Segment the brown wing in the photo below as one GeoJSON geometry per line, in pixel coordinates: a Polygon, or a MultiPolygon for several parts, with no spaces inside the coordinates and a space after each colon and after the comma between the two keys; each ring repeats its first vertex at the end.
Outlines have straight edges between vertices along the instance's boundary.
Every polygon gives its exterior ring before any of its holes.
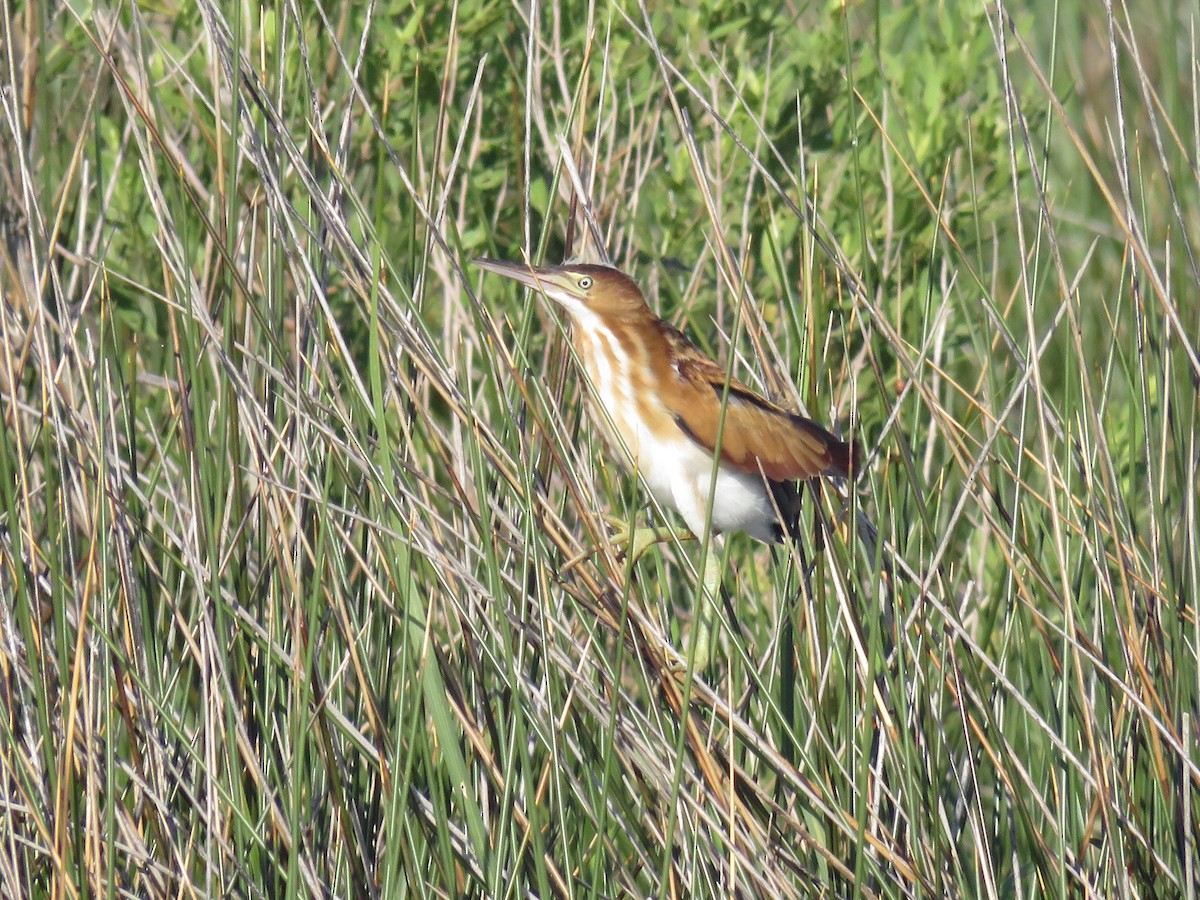
{"type": "MultiPolygon", "coordinates": [[[[756,473],[760,470],[772,481],[804,480],[823,474],[848,475],[857,465],[857,448],[851,443],[840,441],[815,422],[790,412],[761,397],[745,384],[733,378],[730,382],[720,450],[723,461],[741,470],[756,473]]],[[[711,452],[716,445],[726,380],[725,370],[696,350],[681,333],[669,334],[675,352],[676,390],[665,392],[664,401],[679,427],[694,441],[711,452]]]]}

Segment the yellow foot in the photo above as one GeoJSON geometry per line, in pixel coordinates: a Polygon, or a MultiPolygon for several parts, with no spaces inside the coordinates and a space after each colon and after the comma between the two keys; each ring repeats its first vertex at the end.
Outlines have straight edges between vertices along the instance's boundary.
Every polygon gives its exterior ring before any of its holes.
{"type": "MultiPolygon", "coordinates": [[[[632,528],[627,521],[616,516],[604,515],[604,520],[616,529],[608,539],[614,547],[624,548],[621,555],[635,563],[653,545],[674,540],[679,541],[695,540],[695,536],[690,530],[661,527],[632,528]]],[[[595,550],[584,550],[566,562],[561,572],[567,572],[594,554],[595,550]]]]}
{"type": "Polygon", "coordinates": [[[653,545],[670,541],[684,541],[695,540],[695,536],[690,530],[665,527],[632,528],[626,521],[614,516],[604,516],[605,520],[617,530],[610,537],[610,543],[615,546],[624,546],[626,555],[631,562],[635,562],[653,545]]]}

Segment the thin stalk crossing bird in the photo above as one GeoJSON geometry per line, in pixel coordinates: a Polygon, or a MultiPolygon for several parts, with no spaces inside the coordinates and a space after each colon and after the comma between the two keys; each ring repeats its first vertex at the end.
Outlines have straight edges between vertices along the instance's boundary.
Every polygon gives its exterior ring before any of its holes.
{"type": "MultiPolygon", "coordinates": [[[[736,379],[651,310],[634,280],[612,267],[588,264],[537,267],[508,261],[476,259],[475,266],[516,281],[554,301],[569,317],[573,347],[589,383],[594,417],[616,457],[634,472],[660,505],[677,511],[690,531],[679,538],[710,536],[695,615],[691,665],[702,671],[710,659],[710,615],[721,585],[722,534],[740,530],[763,542],[777,542],[796,532],[799,509],[798,482],[824,475],[850,476],[859,464],[856,444],[839,440],[817,423],[779,407],[736,379]]],[[[613,539],[627,544],[633,561],[665,534],[659,529],[636,529],[613,539]]]]}

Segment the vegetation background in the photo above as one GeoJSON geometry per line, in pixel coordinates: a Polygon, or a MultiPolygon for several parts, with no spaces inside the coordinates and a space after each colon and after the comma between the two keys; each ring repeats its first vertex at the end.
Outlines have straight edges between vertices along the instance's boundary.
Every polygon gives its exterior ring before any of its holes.
{"type": "Polygon", "coordinates": [[[1167,2],[550,3],[14,2],[3,4],[0,85],[0,894],[7,896],[1195,896],[1200,829],[1197,482],[1200,363],[1200,62],[1195,5],[1167,2]],[[773,396],[859,437],[869,452],[861,479],[819,498],[828,537],[787,550],[733,542],[720,664],[692,679],[665,664],[689,633],[696,548],[670,545],[631,566],[611,547],[602,514],[660,520],[598,449],[557,320],[540,302],[467,266],[476,255],[555,261],[579,250],[589,208],[614,261],[639,279],[660,312],[773,396]]]}

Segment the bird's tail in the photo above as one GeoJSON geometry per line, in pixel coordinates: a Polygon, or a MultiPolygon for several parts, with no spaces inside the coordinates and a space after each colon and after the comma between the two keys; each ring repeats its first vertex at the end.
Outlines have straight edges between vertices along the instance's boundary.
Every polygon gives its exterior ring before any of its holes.
{"type": "Polygon", "coordinates": [[[827,449],[832,460],[830,465],[823,474],[846,477],[853,479],[857,476],[861,462],[861,453],[859,445],[855,440],[841,441],[831,438],[827,443],[827,449]]]}

